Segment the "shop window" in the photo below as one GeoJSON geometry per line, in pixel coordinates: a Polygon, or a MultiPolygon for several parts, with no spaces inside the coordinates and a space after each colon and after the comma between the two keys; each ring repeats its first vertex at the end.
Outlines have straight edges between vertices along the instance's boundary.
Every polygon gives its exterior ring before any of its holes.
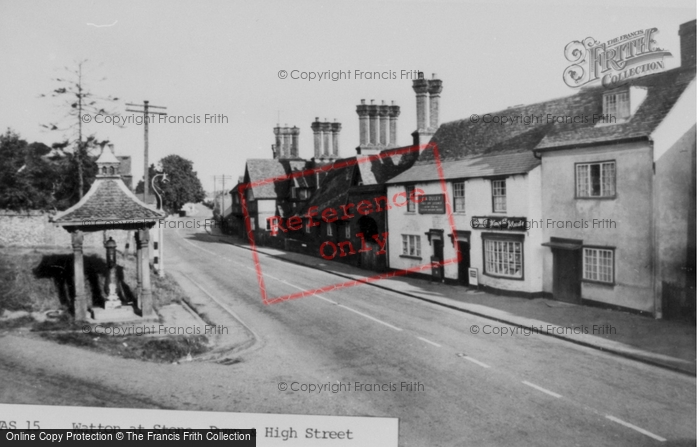
{"type": "Polygon", "coordinates": [[[583,252],[583,279],[586,280],[611,284],[614,284],[614,251],[610,249],[592,248],[588,248],[584,247],[583,252]]]}
{"type": "Polygon", "coordinates": [[[520,241],[504,239],[491,239],[484,236],[484,272],[489,275],[493,276],[520,279],[524,279],[523,258],[523,243],[520,241]]]}
{"type": "Polygon", "coordinates": [[[616,166],[614,161],[596,163],[581,163],[575,164],[576,180],[576,198],[613,198],[616,194],[616,166]]]}

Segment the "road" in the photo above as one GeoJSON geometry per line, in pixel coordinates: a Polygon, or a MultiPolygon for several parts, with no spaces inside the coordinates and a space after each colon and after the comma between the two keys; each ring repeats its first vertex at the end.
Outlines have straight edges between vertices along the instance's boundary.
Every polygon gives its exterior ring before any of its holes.
{"type": "MultiPolygon", "coordinates": [[[[401,446],[523,445],[558,446],[696,445],[696,380],[673,372],[599,352],[550,337],[537,335],[500,336],[486,333],[489,325],[503,324],[417,300],[366,284],[270,305],[263,305],[250,250],[220,242],[200,229],[166,230],[167,268],[180,273],[228,307],[259,337],[255,348],[241,355],[242,362],[223,367],[237,380],[230,392],[238,398],[229,411],[399,417],[401,446]],[[281,383],[297,388],[307,384],[350,384],[349,389],[311,393],[279,389],[281,383]],[[356,382],[363,386],[384,386],[385,390],[355,390],[356,382]],[[413,384],[413,391],[399,389],[401,384],[413,384]]],[[[333,274],[259,255],[268,297],[275,297],[345,281],[333,274]]]]}

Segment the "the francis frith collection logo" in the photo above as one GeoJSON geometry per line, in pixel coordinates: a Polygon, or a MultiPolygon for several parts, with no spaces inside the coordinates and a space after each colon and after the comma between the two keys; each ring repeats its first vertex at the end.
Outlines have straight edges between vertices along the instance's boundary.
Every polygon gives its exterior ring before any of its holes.
{"type": "Polygon", "coordinates": [[[565,58],[573,64],[566,68],[563,74],[564,81],[569,87],[578,88],[599,80],[605,88],[614,88],[631,79],[664,70],[664,56],[672,56],[670,52],[656,47],[656,42],[653,38],[658,29],[653,27],[645,30],[638,30],[612,39],[605,42],[600,42],[591,37],[578,41],[571,41],[565,48],[565,58]]]}

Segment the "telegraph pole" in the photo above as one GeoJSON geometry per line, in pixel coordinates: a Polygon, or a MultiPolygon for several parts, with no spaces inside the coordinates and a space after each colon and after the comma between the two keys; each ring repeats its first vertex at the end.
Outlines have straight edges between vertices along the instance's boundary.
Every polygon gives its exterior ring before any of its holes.
{"type": "Polygon", "coordinates": [[[215,187],[216,190],[216,184],[217,180],[221,180],[221,185],[222,189],[221,194],[221,207],[220,212],[222,220],[222,225],[223,223],[224,211],[225,200],[224,202],[225,192],[225,182],[232,179],[232,176],[228,175],[224,175],[218,176],[215,175],[214,177],[213,175],[215,187]]]}
{"type": "Polygon", "coordinates": [[[149,108],[166,110],[166,107],[149,105],[149,101],[144,100],[142,105],[129,103],[125,104],[129,107],[142,107],[142,110],[129,110],[127,107],[126,112],[142,113],[144,117],[144,203],[148,203],[149,189],[149,179],[148,148],[148,126],[150,118],[149,115],[167,115],[167,112],[149,111],[149,108]]]}

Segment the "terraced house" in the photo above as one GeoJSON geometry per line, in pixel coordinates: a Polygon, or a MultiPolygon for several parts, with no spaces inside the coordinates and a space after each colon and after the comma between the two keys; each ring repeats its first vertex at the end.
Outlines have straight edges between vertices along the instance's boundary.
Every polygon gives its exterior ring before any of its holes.
{"type": "Polygon", "coordinates": [[[444,279],[502,294],[548,296],[558,300],[624,309],[657,317],[695,316],[696,178],[696,29],[694,21],[681,25],[681,67],[634,79],[615,89],[589,86],[568,97],[495,112],[491,116],[535,117],[540,119],[520,119],[504,125],[466,119],[441,124],[413,167],[387,182],[389,195],[401,192],[422,194],[422,202],[408,209],[395,208],[388,211],[390,269],[405,270],[434,262],[442,266],[439,273],[444,279]],[[547,119],[551,117],[589,117],[585,119],[547,119]]]}
{"type": "Polygon", "coordinates": [[[681,67],[636,79],[616,89],[593,88],[584,90],[574,97],[575,105],[569,113],[590,116],[596,114],[608,115],[613,119],[597,122],[554,125],[533,151],[542,162],[543,217],[551,221],[544,228],[545,245],[549,248],[544,254],[544,290],[559,300],[619,307],[658,317],[695,317],[696,186],[696,20],[681,25],[681,67]]]}

